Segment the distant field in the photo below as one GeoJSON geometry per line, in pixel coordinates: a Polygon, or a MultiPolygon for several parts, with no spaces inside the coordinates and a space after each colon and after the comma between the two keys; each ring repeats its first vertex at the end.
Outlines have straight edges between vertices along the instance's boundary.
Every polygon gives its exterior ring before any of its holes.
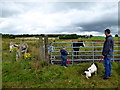
{"type": "MultiPolygon", "coordinates": [[[[95,37],[87,38],[78,38],[81,40],[105,40],[105,37],[101,36],[93,36],[95,37]]],[[[32,37],[18,37],[15,39],[38,39],[40,38],[32,37]]],[[[118,40],[119,39],[120,41],[120,38],[118,37],[114,37],[113,36],[114,40],[118,40]]],[[[50,37],[48,38],[51,39],[56,39],[58,38],[50,37]]]]}
{"type": "MultiPolygon", "coordinates": [[[[40,39],[36,37],[18,37],[14,39],[22,39],[20,40],[25,39],[34,39],[32,40],[36,39],[40,39]]],[[[48,38],[54,40],[56,39],[58,38],[56,38],[52,37],[54,38],[50,37],[48,38]]]]}
{"type": "Polygon", "coordinates": [[[40,38],[32,37],[18,37],[16,38],[14,39],[38,39],[40,38]]]}
{"type": "MultiPolygon", "coordinates": [[[[83,40],[105,40],[105,37],[97,36],[89,38],[85,39],[87,38],[83,38],[83,40]]],[[[120,40],[120,37],[113,37],[114,40],[120,40]]]]}

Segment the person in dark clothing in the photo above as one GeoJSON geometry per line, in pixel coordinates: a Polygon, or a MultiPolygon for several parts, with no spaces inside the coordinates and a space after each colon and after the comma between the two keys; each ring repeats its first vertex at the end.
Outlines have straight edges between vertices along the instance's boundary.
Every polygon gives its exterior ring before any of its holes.
{"type": "Polygon", "coordinates": [[[67,58],[68,52],[67,52],[65,47],[64,47],[60,50],[61,54],[62,64],[60,65],[65,66],[67,67],[66,62],[67,62],[67,58]]]}
{"type": "Polygon", "coordinates": [[[114,45],[114,41],[111,35],[110,34],[110,30],[108,29],[105,30],[106,39],[104,43],[102,54],[104,57],[104,62],[105,72],[103,78],[104,79],[109,79],[107,78],[111,76],[111,68],[112,70],[111,62],[111,58],[113,55],[114,45]]]}

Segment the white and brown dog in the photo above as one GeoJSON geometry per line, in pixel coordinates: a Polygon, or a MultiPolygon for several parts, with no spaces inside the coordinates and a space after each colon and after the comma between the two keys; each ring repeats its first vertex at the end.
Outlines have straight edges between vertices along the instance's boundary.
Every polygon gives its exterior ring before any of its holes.
{"type": "Polygon", "coordinates": [[[94,63],[86,70],[85,70],[83,75],[86,75],[86,78],[89,79],[92,75],[93,74],[97,74],[98,66],[96,63],[94,63]]]}

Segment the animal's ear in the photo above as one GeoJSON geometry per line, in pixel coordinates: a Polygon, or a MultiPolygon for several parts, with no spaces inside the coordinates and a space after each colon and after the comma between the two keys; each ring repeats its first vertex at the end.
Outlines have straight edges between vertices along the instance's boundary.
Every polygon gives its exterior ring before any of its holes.
{"type": "Polygon", "coordinates": [[[88,71],[88,69],[84,69],[84,71],[88,71]]]}
{"type": "Polygon", "coordinates": [[[94,63],[97,68],[98,68],[98,64],[96,63],[94,63]]]}
{"type": "Polygon", "coordinates": [[[94,64],[93,63],[91,64],[90,65],[90,66],[94,64]]]}
{"type": "Polygon", "coordinates": [[[86,75],[85,71],[82,75],[86,75]]]}
{"type": "Polygon", "coordinates": [[[87,70],[90,71],[92,69],[87,70]]]}

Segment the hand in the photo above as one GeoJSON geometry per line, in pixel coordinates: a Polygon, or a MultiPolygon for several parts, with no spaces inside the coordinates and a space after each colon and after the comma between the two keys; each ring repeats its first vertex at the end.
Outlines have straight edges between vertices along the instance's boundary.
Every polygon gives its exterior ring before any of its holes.
{"type": "Polygon", "coordinates": [[[102,59],[104,59],[104,56],[102,56],[102,59]]]}

